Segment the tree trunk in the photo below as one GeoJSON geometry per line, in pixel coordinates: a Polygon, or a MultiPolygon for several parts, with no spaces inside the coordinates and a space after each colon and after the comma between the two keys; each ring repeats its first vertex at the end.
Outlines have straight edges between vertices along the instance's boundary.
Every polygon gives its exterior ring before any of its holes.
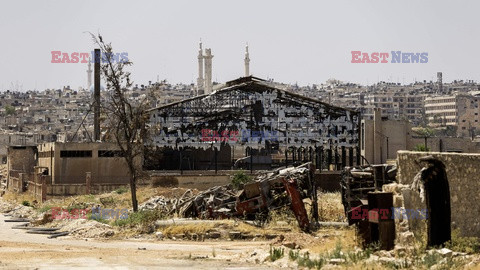
{"type": "Polygon", "coordinates": [[[133,210],[135,212],[139,211],[138,210],[138,204],[136,194],[136,178],[135,174],[133,174],[130,179],[130,186],[132,202],[133,210]]]}

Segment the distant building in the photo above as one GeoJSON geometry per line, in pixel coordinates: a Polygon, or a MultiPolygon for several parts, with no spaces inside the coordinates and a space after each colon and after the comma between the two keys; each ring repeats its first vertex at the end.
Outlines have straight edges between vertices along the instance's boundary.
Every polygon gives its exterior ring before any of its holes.
{"type": "Polygon", "coordinates": [[[85,184],[86,173],[90,171],[93,184],[128,184],[130,178],[127,165],[119,150],[117,145],[113,143],[56,143],[46,143],[38,145],[38,163],[37,167],[45,168],[45,175],[48,175],[51,180],[51,184],[85,184]]]}
{"type": "Polygon", "coordinates": [[[380,164],[385,163],[389,159],[395,159],[397,155],[397,150],[405,150],[409,149],[409,140],[411,129],[411,124],[406,120],[391,120],[386,117],[382,117],[381,109],[378,108],[374,110],[374,120],[364,119],[361,122],[361,154],[370,164],[380,164]]]}
{"type": "Polygon", "coordinates": [[[479,103],[479,97],[463,94],[454,94],[454,95],[430,97],[425,99],[425,113],[430,125],[435,127],[442,126],[450,126],[456,128],[457,136],[464,137],[474,137],[480,128],[479,103]]]}

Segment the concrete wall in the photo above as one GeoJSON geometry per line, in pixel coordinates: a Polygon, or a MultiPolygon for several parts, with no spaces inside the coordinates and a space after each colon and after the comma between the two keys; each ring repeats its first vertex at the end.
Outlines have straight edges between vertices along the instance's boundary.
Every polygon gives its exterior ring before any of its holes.
{"type": "Polygon", "coordinates": [[[187,188],[202,190],[205,190],[212,187],[222,185],[226,185],[231,182],[230,178],[236,171],[225,172],[227,173],[221,172],[215,175],[210,173],[205,174],[205,171],[195,171],[198,173],[197,175],[191,174],[190,175],[186,174],[180,175],[179,173],[173,174],[168,174],[154,173],[150,176],[150,180],[152,184],[160,186],[167,186],[187,188]]]}
{"type": "Polygon", "coordinates": [[[24,146],[18,147],[14,146],[10,146],[8,149],[7,167],[8,171],[7,178],[7,186],[10,186],[10,178],[19,178],[21,173],[25,173],[29,174],[33,173],[36,162],[36,146],[24,146]]]}
{"type": "MultiPolygon", "coordinates": [[[[79,195],[86,194],[86,184],[58,184],[54,185],[47,185],[47,196],[58,196],[79,195]]],[[[124,186],[128,187],[128,185],[122,184],[100,184],[96,185],[91,185],[91,194],[98,194],[112,191],[124,186]]]]}
{"type": "Polygon", "coordinates": [[[38,166],[47,167],[49,171],[49,175],[52,175],[53,184],[81,184],[85,183],[86,176],[86,172],[91,172],[92,178],[92,184],[103,184],[107,183],[122,184],[127,184],[129,181],[129,173],[127,165],[123,157],[98,157],[98,150],[117,150],[118,148],[115,144],[111,143],[46,143],[39,145],[39,156],[38,166]],[[65,150],[72,151],[79,151],[88,150],[92,151],[92,157],[61,157],[61,151],[65,150]]]}
{"type": "MultiPolygon", "coordinates": [[[[480,153],[480,142],[475,142],[468,138],[444,137],[434,137],[430,138],[427,138],[427,145],[430,151],[440,152],[441,151],[443,152],[460,151],[464,153],[480,153]]],[[[402,150],[414,150],[415,146],[420,144],[424,146],[425,139],[421,137],[410,137],[408,140],[407,148],[402,150]]]]}
{"type": "Polygon", "coordinates": [[[405,120],[389,120],[385,118],[382,119],[379,109],[375,109],[375,113],[374,120],[362,120],[361,125],[363,134],[361,136],[362,140],[361,154],[372,164],[377,164],[386,163],[387,159],[396,159],[396,151],[409,149],[408,146],[408,139],[411,135],[411,124],[405,120]]]}
{"type": "MultiPolygon", "coordinates": [[[[401,185],[411,185],[415,176],[421,169],[424,166],[416,161],[421,157],[431,155],[435,158],[443,162],[445,166],[450,189],[451,203],[451,213],[452,229],[458,228],[463,236],[473,236],[480,237],[480,183],[479,179],[480,169],[480,154],[447,153],[429,152],[419,152],[399,151],[397,160],[398,164],[398,172],[397,179],[401,185]]],[[[417,192],[408,187],[403,190],[403,200],[405,208],[411,208],[422,209],[426,208],[426,203],[421,201],[417,192]]],[[[410,229],[416,234],[425,227],[420,223],[414,220],[409,220],[410,229]]]]}

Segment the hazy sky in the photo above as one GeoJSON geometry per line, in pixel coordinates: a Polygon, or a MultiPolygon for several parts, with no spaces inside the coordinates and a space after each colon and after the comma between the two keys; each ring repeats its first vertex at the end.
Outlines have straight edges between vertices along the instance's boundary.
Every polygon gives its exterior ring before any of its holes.
{"type": "Polygon", "coordinates": [[[250,70],[253,75],[282,82],[304,84],[321,83],[330,78],[359,83],[373,83],[379,80],[410,83],[414,80],[435,79],[437,71],[443,71],[444,81],[459,79],[480,80],[480,41],[478,12],[480,8],[480,1],[420,1],[416,0],[380,1],[282,1],[276,0],[208,1],[44,1],[3,1],[1,5],[0,28],[1,41],[0,46],[0,90],[5,90],[18,83],[25,90],[34,89],[59,88],[67,84],[75,88],[87,85],[86,64],[51,63],[51,51],[74,52],[90,52],[95,47],[86,31],[101,33],[105,40],[112,42],[115,51],[128,53],[129,58],[134,64],[130,69],[134,83],[142,84],[157,80],[157,76],[170,82],[192,83],[196,81],[198,42],[201,37],[205,47],[212,48],[213,57],[213,79],[222,83],[242,76],[245,42],[250,46],[250,70]],[[376,52],[390,52],[394,50],[416,53],[428,52],[428,63],[420,64],[351,64],[351,51],[376,52]]]}

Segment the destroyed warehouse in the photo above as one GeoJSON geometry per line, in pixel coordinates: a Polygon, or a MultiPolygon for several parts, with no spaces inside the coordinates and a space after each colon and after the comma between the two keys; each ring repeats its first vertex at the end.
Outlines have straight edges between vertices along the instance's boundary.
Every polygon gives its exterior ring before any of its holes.
{"type": "Polygon", "coordinates": [[[312,161],[317,168],[332,169],[339,169],[347,165],[360,164],[359,141],[359,125],[360,117],[358,112],[333,106],[314,99],[295,94],[276,87],[272,83],[250,76],[228,82],[221,88],[209,94],[201,95],[178,102],[152,109],[150,116],[150,127],[154,132],[153,143],[156,148],[155,154],[150,157],[153,170],[210,170],[238,168],[251,169],[267,169],[292,164],[298,165],[303,162],[312,161]]]}

